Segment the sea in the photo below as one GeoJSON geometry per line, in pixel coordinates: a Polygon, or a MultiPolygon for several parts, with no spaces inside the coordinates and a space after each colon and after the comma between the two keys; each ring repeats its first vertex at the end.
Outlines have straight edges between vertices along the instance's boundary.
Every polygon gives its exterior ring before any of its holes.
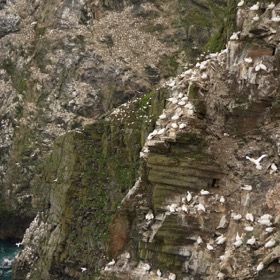
{"type": "Polygon", "coordinates": [[[3,280],[12,280],[12,266],[13,260],[17,254],[21,251],[21,248],[19,248],[14,244],[16,243],[12,243],[5,241],[1,241],[0,239],[0,279],[3,280]]]}

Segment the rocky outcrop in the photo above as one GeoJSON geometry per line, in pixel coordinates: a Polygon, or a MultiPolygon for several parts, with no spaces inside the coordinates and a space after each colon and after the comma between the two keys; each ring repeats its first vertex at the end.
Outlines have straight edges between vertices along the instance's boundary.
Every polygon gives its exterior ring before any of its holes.
{"type": "MultiPolygon", "coordinates": [[[[279,28],[277,21],[280,5],[273,8],[262,7],[259,12],[260,20],[252,19],[255,15],[248,6],[241,7],[239,13],[243,14],[244,30],[232,36],[226,50],[220,53],[210,54],[204,61],[200,61],[193,69],[187,70],[166,85],[170,92],[169,102],[157,121],[156,130],[149,135],[141,154],[145,172],[123,201],[120,210],[113,223],[114,229],[118,229],[118,224],[125,224],[126,217],[123,213],[136,213],[127,235],[128,241],[119,254],[112,255],[116,263],[106,265],[99,279],[179,279],[277,279],[279,272],[279,206],[277,202],[278,192],[279,142],[278,136],[279,122],[277,113],[279,86],[278,46],[279,28]]],[[[118,235],[114,232],[111,236],[113,247],[118,235]]]]}
{"type": "Polygon", "coordinates": [[[223,11],[226,4],[220,1],[201,1],[181,3],[166,1],[67,1],[16,1],[0,1],[1,87],[1,95],[0,120],[2,129],[0,143],[0,178],[2,188],[0,202],[0,237],[5,239],[22,237],[24,231],[38,212],[45,211],[49,208],[49,199],[50,187],[45,182],[43,174],[44,163],[50,154],[54,140],[60,135],[90,123],[122,104],[134,98],[143,96],[175,72],[179,64],[187,54],[195,54],[223,22],[216,21],[216,15],[223,11]],[[200,2],[205,2],[198,18],[187,19],[192,12],[200,9],[200,2]],[[218,9],[210,9],[211,4],[218,9]],[[201,20],[206,14],[205,21],[201,20]]]}

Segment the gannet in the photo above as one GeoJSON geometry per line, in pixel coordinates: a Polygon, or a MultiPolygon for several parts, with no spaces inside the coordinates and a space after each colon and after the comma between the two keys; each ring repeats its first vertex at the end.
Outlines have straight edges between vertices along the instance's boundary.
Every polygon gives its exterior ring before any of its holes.
{"type": "Polygon", "coordinates": [[[214,251],[214,247],[209,243],[207,243],[206,248],[210,251],[214,251]]]}
{"type": "Polygon", "coordinates": [[[179,116],[177,115],[173,115],[171,119],[171,120],[175,121],[179,119],[179,116]]]}
{"type": "Polygon", "coordinates": [[[186,104],[186,101],[182,100],[178,102],[178,105],[183,106],[186,104]]]}
{"type": "Polygon", "coordinates": [[[233,220],[238,221],[242,218],[242,215],[240,214],[232,213],[231,216],[233,219],[233,220]]]}
{"type": "Polygon", "coordinates": [[[253,61],[254,60],[250,57],[246,58],[243,60],[247,63],[252,63],[253,61]]]}
{"type": "Polygon", "coordinates": [[[203,242],[202,238],[199,236],[198,235],[197,241],[196,241],[198,245],[202,244],[203,242]]]}
{"type": "Polygon", "coordinates": [[[163,120],[167,118],[166,114],[161,114],[159,117],[159,119],[163,120]]]}
{"type": "Polygon", "coordinates": [[[259,20],[259,16],[256,14],[253,18],[252,17],[253,21],[258,21],[259,20]]]}
{"type": "Polygon", "coordinates": [[[222,233],[222,235],[216,238],[215,242],[219,245],[225,244],[224,243],[226,240],[226,238],[222,233]]]}
{"type": "Polygon", "coordinates": [[[264,266],[263,262],[260,262],[256,268],[256,272],[257,270],[258,272],[262,270],[263,270],[264,266]]]}
{"type": "Polygon", "coordinates": [[[237,7],[242,7],[244,4],[244,0],[241,0],[237,5],[237,7]]]}
{"type": "Polygon", "coordinates": [[[272,1],[267,7],[267,9],[272,9],[276,6],[275,5],[272,1]]]}
{"type": "Polygon", "coordinates": [[[225,278],[225,274],[220,271],[220,273],[219,271],[217,275],[218,279],[219,280],[223,280],[225,278]]]}
{"type": "Polygon", "coordinates": [[[232,244],[236,247],[240,247],[243,241],[243,238],[241,234],[241,238],[238,233],[238,231],[236,235],[235,242],[232,244]]]}
{"type": "Polygon", "coordinates": [[[274,246],[276,243],[277,242],[273,239],[269,240],[269,241],[265,243],[264,247],[266,248],[270,248],[274,246]]]}
{"type": "Polygon", "coordinates": [[[264,230],[269,233],[273,232],[274,228],[275,227],[268,227],[264,230]]]}
{"type": "Polygon", "coordinates": [[[179,125],[179,129],[184,129],[187,125],[184,123],[182,123],[179,125]]]}
{"type": "Polygon", "coordinates": [[[208,195],[211,193],[209,191],[202,189],[200,192],[201,195],[208,195]]]}
{"type": "Polygon", "coordinates": [[[178,127],[178,125],[176,123],[172,123],[171,126],[173,129],[177,129],[178,127]]]}
{"type": "Polygon", "coordinates": [[[195,209],[196,207],[198,211],[202,211],[205,212],[206,210],[203,204],[199,203],[200,204],[195,205],[195,209]]]}
{"type": "Polygon", "coordinates": [[[270,173],[271,174],[275,173],[278,169],[275,163],[272,163],[270,167],[271,168],[270,173]]]}
{"type": "Polygon", "coordinates": [[[160,135],[164,134],[165,130],[165,128],[160,129],[157,133],[159,135],[160,135]]]}
{"type": "Polygon", "coordinates": [[[249,213],[246,213],[246,217],[245,215],[246,220],[253,222],[254,220],[253,214],[249,213]]]}
{"type": "Polygon", "coordinates": [[[267,66],[262,63],[260,63],[255,66],[255,71],[257,72],[261,70],[267,71],[267,66]]]}
{"type": "Polygon", "coordinates": [[[150,265],[148,263],[145,263],[142,265],[142,269],[147,272],[151,269],[150,265]]]}
{"type": "Polygon", "coordinates": [[[253,235],[251,238],[247,240],[246,244],[250,245],[254,245],[256,241],[255,237],[253,235]]]}
{"type": "Polygon", "coordinates": [[[186,213],[188,213],[188,209],[186,205],[184,203],[182,206],[182,211],[186,213]]]}
{"type": "Polygon", "coordinates": [[[158,268],[156,273],[158,277],[161,277],[162,275],[161,271],[160,271],[158,268]]]}
{"type": "Polygon", "coordinates": [[[113,266],[115,264],[115,260],[113,258],[112,261],[111,261],[105,266],[113,266]]]}
{"type": "Polygon", "coordinates": [[[258,2],[251,7],[250,8],[251,11],[255,11],[259,10],[259,2],[258,2]]]}
{"type": "Polygon", "coordinates": [[[173,213],[176,212],[177,204],[173,203],[173,204],[167,206],[167,207],[169,211],[169,212],[173,213]]]}
{"type": "Polygon", "coordinates": [[[190,192],[188,190],[187,195],[187,201],[190,202],[192,198],[192,196],[190,192]]]}
{"type": "Polygon", "coordinates": [[[225,203],[225,199],[224,196],[221,196],[219,201],[222,205],[223,204],[225,203]]]}
{"type": "Polygon", "coordinates": [[[233,33],[229,39],[232,40],[238,40],[239,38],[238,37],[238,33],[233,33]]]}
{"type": "Polygon", "coordinates": [[[250,185],[244,184],[244,187],[241,187],[242,190],[251,191],[252,190],[252,186],[250,185]]]}
{"type": "Polygon", "coordinates": [[[255,229],[251,226],[246,226],[244,229],[245,231],[250,232],[254,230],[255,229]]]}
{"type": "Polygon", "coordinates": [[[148,221],[155,219],[154,218],[154,216],[152,212],[151,211],[145,215],[145,219],[148,221]]]}
{"type": "Polygon", "coordinates": [[[87,271],[87,268],[85,267],[81,267],[81,271],[83,272],[87,271]]]}
{"type": "Polygon", "coordinates": [[[174,273],[170,273],[168,277],[169,280],[176,280],[176,275],[174,273]]]}
{"type": "Polygon", "coordinates": [[[207,73],[203,73],[201,76],[202,81],[203,80],[206,80],[208,77],[207,73]]]}
{"type": "Polygon", "coordinates": [[[260,164],[260,161],[265,157],[267,157],[267,155],[265,154],[261,156],[257,159],[251,158],[248,156],[246,156],[246,160],[247,159],[256,165],[256,168],[259,170],[263,169],[262,168],[260,164]]]}
{"type": "Polygon", "coordinates": [[[276,22],[280,22],[280,17],[278,16],[274,17],[273,18],[272,16],[271,21],[276,22]]]}

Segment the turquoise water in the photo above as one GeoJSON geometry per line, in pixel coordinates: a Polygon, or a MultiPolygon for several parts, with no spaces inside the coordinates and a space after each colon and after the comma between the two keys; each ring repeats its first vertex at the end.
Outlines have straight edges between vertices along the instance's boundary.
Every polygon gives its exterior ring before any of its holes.
{"type": "Polygon", "coordinates": [[[5,241],[0,241],[0,279],[7,280],[12,280],[12,262],[15,256],[19,253],[21,249],[17,247],[14,243],[10,243],[5,241]]]}

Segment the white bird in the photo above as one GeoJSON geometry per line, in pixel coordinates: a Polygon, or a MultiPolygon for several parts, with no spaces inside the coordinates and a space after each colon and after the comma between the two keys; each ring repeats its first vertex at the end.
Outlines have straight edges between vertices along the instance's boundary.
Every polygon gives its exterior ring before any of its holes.
{"type": "Polygon", "coordinates": [[[253,21],[258,21],[259,20],[259,16],[256,14],[253,18],[252,17],[253,21]]]}
{"type": "Polygon", "coordinates": [[[18,248],[19,247],[22,245],[22,242],[19,242],[15,244],[18,248]]]}
{"type": "Polygon", "coordinates": [[[162,114],[158,117],[162,120],[163,120],[167,118],[166,114],[162,114]]]}
{"type": "Polygon", "coordinates": [[[272,9],[276,6],[275,5],[272,1],[267,7],[267,9],[272,9]]]}
{"type": "Polygon", "coordinates": [[[178,105],[183,106],[186,104],[186,101],[182,100],[178,102],[178,105]]]}
{"type": "Polygon", "coordinates": [[[126,252],[125,257],[126,259],[130,259],[131,257],[130,253],[128,252],[126,252]]]}
{"type": "Polygon", "coordinates": [[[115,260],[113,258],[112,261],[107,264],[106,266],[113,266],[115,264],[115,260]]]}
{"type": "Polygon", "coordinates": [[[239,39],[238,34],[239,33],[233,33],[229,39],[232,40],[238,40],[239,39]]]}
{"type": "Polygon", "coordinates": [[[253,222],[254,220],[253,214],[249,213],[246,213],[246,217],[245,215],[246,220],[253,222]]]}
{"type": "Polygon", "coordinates": [[[263,220],[267,220],[265,219],[271,220],[273,218],[271,214],[265,214],[263,215],[258,219],[263,220]]]}
{"type": "Polygon", "coordinates": [[[270,220],[268,219],[259,219],[258,222],[259,224],[264,225],[268,227],[270,227],[272,224],[270,220]]]}
{"type": "Polygon", "coordinates": [[[225,278],[225,274],[221,272],[218,272],[217,276],[218,278],[218,280],[223,280],[225,278]]]}
{"type": "Polygon", "coordinates": [[[195,208],[199,211],[207,212],[206,211],[206,209],[203,204],[199,203],[200,204],[195,205],[195,208]]]}
{"type": "Polygon", "coordinates": [[[241,246],[243,242],[242,239],[238,239],[240,240],[237,240],[232,244],[236,247],[240,247],[241,246]]]}
{"type": "Polygon", "coordinates": [[[242,7],[244,4],[244,0],[241,0],[237,5],[237,7],[242,7]]]}
{"type": "Polygon", "coordinates": [[[246,58],[243,60],[247,63],[252,63],[253,61],[254,60],[250,57],[246,58]]]}
{"type": "Polygon", "coordinates": [[[241,187],[242,190],[251,191],[252,190],[252,186],[250,185],[244,184],[244,187],[241,187]]]}
{"type": "Polygon", "coordinates": [[[241,220],[242,216],[241,214],[232,213],[231,216],[233,219],[233,220],[237,221],[241,220]]]}
{"type": "Polygon", "coordinates": [[[271,168],[270,173],[271,174],[275,173],[278,169],[275,163],[272,163],[270,167],[271,168]]]}
{"type": "Polygon", "coordinates": [[[147,272],[151,269],[150,265],[148,263],[145,263],[142,265],[142,269],[147,272]]]}
{"type": "Polygon", "coordinates": [[[160,135],[164,134],[165,130],[165,128],[160,129],[157,133],[159,135],[160,135]]]}
{"type": "Polygon", "coordinates": [[[57,178],[52,181],[56,182],[58,181],[58,178],[57,178]]]}
{"type": "Polygon", "coordinates": [[[247,159],[251,162],[255,164],[257,169],[259,170],[263,169],[262,168],[260,164],[261,160],[265,157],[267,157],[267,155],[265,154],[261,156],[257,159],[251,158],[248,156],[246,156],[246,160],[247,159]]]}
{"type": "Polygon", "coordinates": [[[203,80],[206,80],[208,77],[209,76],[205,73],[204,72],[201,76],[202,81],[203,80]]]}
{"type": "Polygon", "coordinates": [[[246,244],[250,245],[254,245],[256,242],[256,240],[254,236],[251,237],[251,238],[247,240],[246,244]]]}
{"type": "Polygon", "coordinates": [[[146,214],[145,218],[148,222],[149,221],[154,219],[154,215],[150,210],[150,212],[146,214]]]}
{"type": "Polygon", "coordinates": [[[173,129],[177,129],[178,127],[178,125],[176,123],[172,123],[171,126],[173,129]]]}
{"type": "Polygon", "coordinates": [[[169,280],[176,280],[176,274],[172,273],[170,273],[168,277],[169,280]]]}
{"type": "Polygon", "coordinates": [[[259,10],[259,2],[258,2],[251,7],[250,8],[251,11],[255,11],[259,10]]]}
{"type": "Polygon", "coordinates": [[[176,83],[175,80],[172,80],[168,83],[165,84],[170,87],[174,87],[176,83]]]}
{"type": "Polygon", "coordinates": [[[278,16],[274,17],[273,18],[272,16],[271,21],[276,22],[280,22],[280,17],[278,16]]]}
{"type": "Polygon", "coordinates": [[[87,268],[85,267],[81,267],[81,271],[83,272],[87,271],[87,268]]]}
{"type": "Polygon", "coordinates": [[[214,247],[209,243],[207,243],[206,248],[210,251],[214,251],[214,247]]]}
{"type": "Polygon", "coordinates": [[[172,116],[171,120],[175,121],[179,119],[179,116],[177,115],[173,115],[175,116],[172,116]]]}
{"type": "Polygon", "coordinates": [[[257,267],[256,270],[259,271],[263,270],[264,266],[263,262],[260,262],[257,267]]]}
{"type": "Polygon", "coordinates": [[[155,137],[155,134],[156,136],[158,132],[156,128],[155,130],[148,135],[147,139],[150,140],[154,137],[155,137]]]}
{"type": "Polygon", "coordinates": [[[245,231],[250,232],[254,230],[255,229],[251,226],[246,226],[244,229],[245,231]]]}
{"type": "Polygon", "coordinates": [[[179,125],[179,129],[184,129],[187,125],[184,123],[182,123],[179,125]]]}
{"type": "Polygon", "coordinates": [[[219,200],[220,203],[223,204],[225,203],[225,199],[224,196],[221,196],[219,200]]]}
{"type": "Polygon", "coordinates": [[[269,240],[269,241],[265,243],[264,247],[266,248],[270,248],[274,246],[276,243],[277,242],[273,239],[269,240]]]}
{"type": "Polygon", "coordinates": [[[169,211],[169,212],[173,213],[176,212],[177,204],[173,203],[173,204],[167,206],[167,207],[169,211]]]}
{"type": "Polygon", "coordinates": [[[198,245],[202,244],[203,242],[202,238],[199,236],[198,235],[197,241],[196,241],[198,245]]]}
{"type": "Polygon", "coordinates": [[[200,192],[201,195],[208,195],[211,193],[209,191],[202,189],[200,192]]]}
{"type": "Polygon", "coordinates": [[[186,205],[184,204],[183,203],[182,207],[181,207],[183,212],[188,213],[188,209],[186,205]]]}
{"type": "Polygon", "coordinates": [[[162,275],[161,271],[160,271],[158,268],[156,273],[158,277],[161,277],[162,275]]]}
{"type": "Polygon", "coordinates": [[[188,190],[187,194],[188,192],[187,196],[187,200],[189,203],[192,199],[192,195],[188,190]]]}
{"type": "Polygon", "coordinates": [[[274,228],[275,227],[268,227],[264,230],[269,233],[273,232],[274,228]]]}
{"type": "Polygon", "coordinates": [[[219,245],[225,244],[224,243],[226,240],[226,238],[222,233],[222,235],[216,238],[215,242],[219,245]]]}
{"type": "Polygon", "coordinates": [[[256,272],[257,270],[258,272],[262,270],[263,270],[264,266],[263,262],[260,262],[256,268],[256,272]]]}
{"type": "Polygon", "coordinates": [[[262,63],[260,63],[255,66],[255,71],[257,72],[261,70],[267,71],[267,66],[262,63]]]}

